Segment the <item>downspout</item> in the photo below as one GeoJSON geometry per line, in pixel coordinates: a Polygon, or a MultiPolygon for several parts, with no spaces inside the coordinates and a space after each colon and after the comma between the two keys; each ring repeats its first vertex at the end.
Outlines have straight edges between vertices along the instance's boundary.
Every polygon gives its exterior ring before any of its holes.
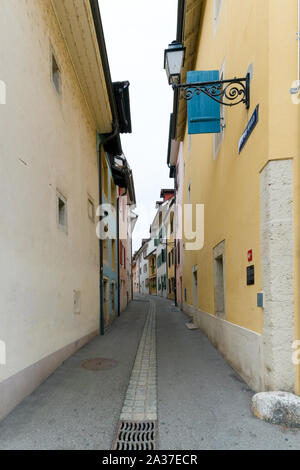
{"type": "MultiPolygon", "coordinates": [[[[100,294],[100,333],[103,337],[104,333],[104,307],[103,284],[103,242],[100,236],[99,241],[100,264],[100,280],[99,284],[100,294]]],[[[99,198],[99,207],[102,208],[102,144],[100,140],[98,155],[98,176],[99,198]]]]}

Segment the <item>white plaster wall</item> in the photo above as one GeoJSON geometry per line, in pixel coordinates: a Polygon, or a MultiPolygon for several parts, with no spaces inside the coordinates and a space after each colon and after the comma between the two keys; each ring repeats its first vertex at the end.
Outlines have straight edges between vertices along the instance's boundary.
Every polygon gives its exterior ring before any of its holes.
{"type": "Polygon", "coordinates": [[[144,258],[147,254],[148,253],[150,252],[148,247],[148,243],[147,243],[144,250],[141,254],[141,268],[140,281],[141,293],[144,294],[149,294],[149,287],[146,287],[146,279],[150,278],[149,277],[149,271],[148,260],[144,258]],[[147,266],[147,270],[148,271],[144,272],[144,268],[145,264],[147,266]]]}
{"type": "Polygon", "coordinates": [[[261,251],[264,299],[264,321],[263,330],[264,370],[265,390],[276,390],[295,391],[295,370],[292,361],[292,343],[294,339],[294,239],[293,206],[293,163],[292,159],[270,161],[261,172],[261,251]]]}
{"type": "Polygon", "coordinates": [[[74,341],[98,329],[99,324],[99,254],[95,226],[88,218],[87,207],[88,193],[97,204],[98,196],[97,160],[96,149],[96,131],[80,89],[49,0],[0,0],[0,78],[5,81],[7,89],[7,104],[0,107],[0,185],[1,189],[0,208],[0,282],[1,286],[0,307],[0,339],[6,342],[7,366],[0,366],[0,382],[74,341]],[[56,194],[57,188],[68,201],[68,235],[57,228],[56,211],[56,194]],[[62,96],[58,97],[50,79],[50,41],[54,49],[62,74],[62,96]],[[81,291],[81,314],[76,316],[73,312],[73,289],[81,291]]]}

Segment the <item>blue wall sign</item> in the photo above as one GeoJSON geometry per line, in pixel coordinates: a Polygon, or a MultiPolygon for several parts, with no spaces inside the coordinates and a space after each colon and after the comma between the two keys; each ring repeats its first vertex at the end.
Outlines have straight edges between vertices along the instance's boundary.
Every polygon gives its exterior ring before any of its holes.
{"type": "Polygon", "coordinates": [[[253,114],[250,119],[244,132],[239,142],[239,150],[238,148],[239,154],[240,154],[250,136],[257,124],[259,119],[259,105],[257,105],[253,114]]]}

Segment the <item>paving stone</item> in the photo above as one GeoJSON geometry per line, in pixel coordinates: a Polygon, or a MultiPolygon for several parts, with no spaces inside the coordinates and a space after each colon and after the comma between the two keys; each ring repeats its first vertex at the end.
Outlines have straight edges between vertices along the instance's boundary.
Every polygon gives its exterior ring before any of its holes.
{"type": "Polygon", "coordinates": [[[153,302],[150,302],[150,307],[139,346],[131,376],[124,403],[121,416],[131,416],[131,419],[138,420],[153,419],[148,416],[156,416],[157,403],[156,399],[157,395],[156,350],[155,314],[155,306],[153,302]]]}

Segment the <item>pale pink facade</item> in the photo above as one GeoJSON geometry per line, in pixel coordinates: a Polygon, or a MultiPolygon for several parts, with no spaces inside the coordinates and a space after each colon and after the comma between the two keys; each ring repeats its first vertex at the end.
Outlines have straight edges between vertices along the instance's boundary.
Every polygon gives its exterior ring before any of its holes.
{"type": "Polygon", "coordinates": [[[133,283],[132,260],[132,235],[137,218],[132,208],[132,203],[130,200],[129,193],[121,190],[119,197],[119,268],[120,302],[120,311],[122,312],[133,298],[133,283]]]}

